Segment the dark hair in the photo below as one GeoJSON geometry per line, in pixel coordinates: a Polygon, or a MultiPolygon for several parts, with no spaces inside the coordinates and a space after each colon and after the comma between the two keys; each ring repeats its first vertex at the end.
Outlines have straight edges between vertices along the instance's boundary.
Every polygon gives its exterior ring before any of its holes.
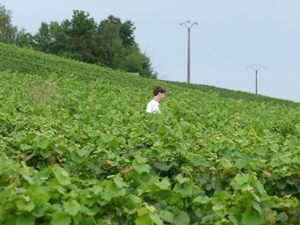
{"type": "Polygon", "coordinates": [[[161,93],[165,93],[166,91],[167,90],[163,87],[159,85],[157,86],[155,86],[153,90],[153,92],[154,96],[158,95],[159,91],[161,93]]]}

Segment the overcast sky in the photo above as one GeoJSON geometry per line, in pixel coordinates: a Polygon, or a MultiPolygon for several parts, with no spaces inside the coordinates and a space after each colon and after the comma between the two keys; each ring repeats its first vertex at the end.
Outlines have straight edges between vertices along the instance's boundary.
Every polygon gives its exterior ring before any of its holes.
{"type": "Polygon", "coordinates": [[[88,12],[98,24],[110,15],[120,18],[122,22],[129,20],[133,22],[136,28],[135,33],[135,40],[143,51],[150,57],[152,64],[160,79],[187,82],[187,55],[188,31],[187,27],[178,24],[187,21],[197,22],[191,27],[190,44],[191,83],[204,84],[229,89],[255,93],[256,88],[255,79],[255,69],[261,66],[251,66],[257,64],[262,66],[258,71],[258,94],[300,102],[300,0],[244,0],[151,0],[147,1],[139,0],[84,0],[0,0],[7,10],[12,10],[12,23],[19,28],[23,28],[32,34],[37,33],[42,21],[47,22],[55,21],[60,22],[66,19],[72,19],[73,10],[82,10],[88,12]]]}

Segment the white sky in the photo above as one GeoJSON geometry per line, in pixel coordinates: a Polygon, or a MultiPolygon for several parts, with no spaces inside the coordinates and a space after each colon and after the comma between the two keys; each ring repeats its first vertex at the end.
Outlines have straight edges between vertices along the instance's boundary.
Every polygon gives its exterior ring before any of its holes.
{"type": "Polygon", "coordinates": [[[191,48],[191,83],[204,84],[229,89],[255,93],[255,70],[247,67],[257,63],[264,66],[258,70],[258,94],[300,102],[300,40],[300,0],[253,0],[249,1],[233,0],[152,0],[148,1],[140,0],[84,0],[0,0],[7,10],[12,10],[12,23],[19,28],[23,28],[32,34],[37,33],[42,21],[48,22],[52,21],[61,22],[66,19],[72,19],[73,10],[83,10],[89,13],[98,24],[111,14],[120,18],[122,22],[129,20],[136,24],[135,39],[142,51],[146,53],[150,58],[154,68],[159,73],[159,79],[186,82],[187,78],[187,45],[188,35],[187,28],[178,24],[187,21],[197,22],[199,24],[192,26],[190,42],[191,48]]]}

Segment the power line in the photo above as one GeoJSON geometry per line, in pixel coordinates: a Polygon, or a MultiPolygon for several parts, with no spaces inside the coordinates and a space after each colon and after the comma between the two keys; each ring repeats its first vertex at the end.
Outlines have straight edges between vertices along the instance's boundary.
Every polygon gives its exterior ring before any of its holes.
{"type": "Polygon", "coordinates": [[[197,23],[195,22],[189,21],[185,21],[187,22],[180,23],[180,25],[183,25],[187,27],[188,29],[188,58],[187,62],[188,60],[187,65],[187,82],[189,85],[190,81],[190,30],[193,25],[197,25],[197,23]],[[187,25],[188,24],[190,25],[187,25]]]}
{"type": "MultiPolygon", "coordinates": [[[[276,84],[275,86],[272,79],[269,79],[268,83],[269,82],[271,86],[271,87],[275,92],[277,96],[280,96],[280,94],[277,88],[276,89],[276,84]]],[[[267,70],[266,72],[268,77],[268,75],[270,75],[267,70]]]]}
{"type": "Polygon", "coordinates": [[[246,66],[234,58],[226,52],[210,38],[206,33],[201,27],[199,27],[201,31],[202,32],[197,31],[204,41],[220,54],[225,58],[226,58],[232,62],[240,66],[244,67],[246,66]]]}
{"type": "Polygon", "coordinates": [[[241,69],[239,69],[233,68],[224,64],[215,57],[205,50],[205,48],[203,48],[197,41],[199,40],[192,38],[191,39],[202,51],[203,52],[210,58],[217,63],[223,67],[225,67],[232,70],[241,71],[241,69]]]}

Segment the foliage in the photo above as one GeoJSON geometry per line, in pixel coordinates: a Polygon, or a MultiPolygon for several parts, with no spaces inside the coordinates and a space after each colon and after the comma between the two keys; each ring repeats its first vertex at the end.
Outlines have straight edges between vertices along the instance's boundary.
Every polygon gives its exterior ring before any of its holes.
{"type": "Polygon", "coordinates": [[[4,5],[3,7],[0,2],[0,42],[6,43],[9,44],[15,44],[19,46],[30,46],[30,44],[32,40],[32,36],[30,33],[26,33],[25,29],[18,30],[18,28],[17,27],[12,25],[11,21],[12,15],[12,11],[10,10],[6,10],[4,5]]]}
{"type": "Polygon", "coordinates": [[[82,61],[89,63],[95,63],[102,56],[97,53],[99,48],[93,37],[96,37],[96,31],[97,25],[93,18],[89,18],[90,16],[89,14],[82,11],[75,10],[73,13],[73,17],[72,20],[64,20],[61,24],[61,30],[62,34],[57,37],[54,36],[53,42],[58,42],[62,49],[58,50],[68,53],[68,56],[77,60],[82,61]]]}
{"type": "MultiPolygon", "coordinates": [[[[102,67],[90,65],[83,63],[70,60],[39,52],[36,52],[29,49],[22,49],[15,46],[4,44],[0,42],[0,70],[5,70],[18,71],[22,73],[35,74],[54,73],[60,76],[67,74],[72,74],[82,80],[93,80],[98,79],[100,73],[102,81],[112,84],[121,84],[118,80],[122,80],[123,85],[135,86],[134,84],[140,80],[135,77],[127,78],[127,75],[119,71],[113,71],[120,76],[118,79],[113,79],[109,76],[112,74],[111,69],[102,67]]],[[[281,106],[287,106],[297,108],[299,109],[300,103],[253,94],[239,91],[235,91],[204,85],[188,84],[180,82],[176,82],[160,81],[160,83],[167,87],[172,86],[176,89],[191,90],[217,94],[221,97],[229,98],[237,100],[251,101],[281,106]]],[[[135,62],[138,60],[147,61],[147,58],[140,58],[139,54],[132,53],[127,57],[130,61],[135,62]]],[[[149,86],[154,85],[158,82],[149,80],[143,82],[147,83],[149,86]]],[[[144,63],[145,71],[147,68],[147,62],[144,63]]],[[[130,66],[124,62],[123,61],[125,67],[130,66]]],[[[149,90],[151,93],[151,88],[149,90]]]]}
{"type": "Polygon", "coordinates": [[[6,10],[5,6],[1,4],[0,5],[0,42],[9,43],[14,43],[15,38],[17,31],[17,27],[13,26],[11,23],[11,14],[12,14],[11,10],[6,10]]]}
{"type": "Polygon", "coordinates": [[[151,63],[148,57],[142,53],[134,39],[134,32],[135,28],[133,23],[128,20],[122,23],[120,19],[111,15],[105,20],[101,21],[99,25],[96,22],[87,12],[76,10],[74,10],[72,19],[62,21],[60,25],[58,22],[52,22],[49,24],[42,22],[38,33],[35,34],[33,41],[31,44],[35,50],[41,51],[89,63],[121,70],[127,72],[139,72],[140,76],[156,78],[157,74],[153,71],[151,63]]]}
{"type": "Polygon", "coordinates": [[[0,66],[4,71],[0,72],[1,89],[0,94],[0,224],[175,224],[240,224],[244,225],[261,224],[300,224],[299,177],[300,115],[299,108],[273,104],[223,98],[212,92],[202,92],[195,88],[171,82],[162,82],[171,94],[161,103],[161,114],[148,115],[144,113],[147,101],[151,98],[151,90],[157,81],[123,74],[115,71],[11,46],[1,49],[0,56],[4,62],[0,66]],[[44,101],[45,95],[50,96],[44,101]]]}
{"type": "Polygon", "coordinates": [[[15,39],[14,43],[18,46],[23,47],[28,47],[32,46],[33,38],[33,36],[24,29],[20,29],[22,30],[19,30],[15,38],[15,39]]]}
{"type": "Polygon", "coordinates": [[[142,53],[134,39],[134,32],[135,28],[134,23],[129,20],[122,23],[120,19],[110,14],[106,20],[101,21],[98,25],[88,12],[76,10],[73,11],[73,16],[71,20],[66,19],[59,24],[58,22],[41,22],[41,26],[35,35],[26,32],[23,28],[20,30],[11,24],[12,11],[6,10],[4,6],[0,5],[0,42],[11,44],[15,44],[19,46],[32,48],[35,50],[57,55],[96,65],[108,67],[126,72],[137,72],[141,77],[156,78],[158,73],[154,71],[150,59],[146,54],[142,53]]]}

